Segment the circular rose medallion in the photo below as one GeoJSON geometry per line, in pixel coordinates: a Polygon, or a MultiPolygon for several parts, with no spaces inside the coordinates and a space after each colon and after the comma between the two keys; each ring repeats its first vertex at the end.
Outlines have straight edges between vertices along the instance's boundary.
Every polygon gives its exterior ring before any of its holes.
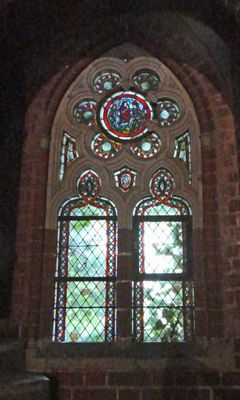
{"type": "Polygon", "coordinates": [[[118,91],[107,98],[99,110],[99,121],[101,126],[110,137],[118,141],[127,142],[133,141],[140,138],[145,135],[148,131],[145,123],[153,118],[153,112],[151,104],[141,95],[132,91],[118,91]]]}

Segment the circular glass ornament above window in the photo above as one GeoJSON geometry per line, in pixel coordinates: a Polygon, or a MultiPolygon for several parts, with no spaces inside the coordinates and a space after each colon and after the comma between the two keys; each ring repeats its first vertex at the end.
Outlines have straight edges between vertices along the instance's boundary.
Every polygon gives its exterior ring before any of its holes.
{"type": "Polygon", "coordinates": [[[112,139],[121,142],[130,142],[143,137],[148,133],[148,130],[145,123],[153,118],[153,112],[151,104],[141,94],[131,91],[117,91],[107,98],[98,110],[98,122],[108,136],[112,139]]]}
{"type": "Polygon", "coordinates": [[[92,126],[96,124],[96,111],[97,103],[93,100],[84,100],[82,101],[77,103],[74,107],[73,112],[73,116],[78,123],[83,124],[90,126],[92,126]]]}
{"type": "Polygon", "coordinates": [[[93,82],[93,87],[96,92],[101,93],[108,91],[114,90],[115,89],[119,86],[121,81],[121,77],[119,73],[118,72],[109,70],[110,71],[102,71],[100,72],[94,77],[93,82]]]}
{"type": "Polygon", "coordinates": [[[161,126],[170,126],[174,123],[179,119],[181,114],[179,106],[173,101],[169,99],[162,99],[157,102],[157,113],[159,122],[161,126]]]}
{"type": "Polygon", "coordinates": [[[153,157],[158,153],[159,153],[161,146],[161,141],[159,137],[156,133],[151,133],[140,141],[136,143],[132,144],[130,148],[132,153],[139,157],[143,159],[148,159],[153,157]]]}
{"type": "Polygon", "coordinates": [[[159,89],[160,82],[160,78],[159,77],[154,71],[148,70],[139,70],[133,77],[133,84],[141,91],[145,93],[146,92],[151,91],[155,91],[159,89]]]}
{"type": "Polygon", "coordinates": [[[93,151],[99,158],[104,159],[112,159],[121,148],[122,146],[120,143],[114,142],[101,133],[98,133],[94,138],[91,145],[93,151]]]}

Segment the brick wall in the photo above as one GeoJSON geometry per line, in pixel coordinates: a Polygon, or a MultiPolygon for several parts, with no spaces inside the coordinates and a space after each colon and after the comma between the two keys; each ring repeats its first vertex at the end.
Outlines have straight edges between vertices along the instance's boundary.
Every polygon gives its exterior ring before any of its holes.
{"type": "Polygon", "coordinates": [[[155,369],[146,371],[140,370],[125,372],[106,372],[92,371],[59,373],[58,378],[60,385],[58,391],[59,399],[64,400],[98,400],[102,399],[117,400],[157,400],[161,399],[168,400],[233,400],[240,398],[240,373],[227,373],[219,374],[215,372],[205,371],[195,371],[192,369],[180,369],[155,369]]]}
{"type": "Polygon", "coordinates": [[[101,400],[105,399],[152,400],[159,399],[170,400],[228,400],[240,398],[239,372],[240,368],[239,338],[240,334],[239,307],[240,281],[239,269],[240,255],[239,230],[240,210],[235,122],[232,111],[233,97],[228,53],[217,36],[203,25],[193,23],[177,16],[171,17],[168,13],[164,17],[156,13],[151,16],[141,15],[137,21],[131,15],[120,18],[121,33],[109,18],[109,25],[94,21],[96,37],[89,39],[84,32],[74,38],[73,32],[66,45],[67,49],[63,58],[62,51],[63,36],[54,38],[46,53],[34,53],[35,59],[26,64],[26,98],[29,105],[25,124],[26,136],[23,154],[18,215],[17,250],[18,258],[15,268],[12,317],[18,327],[20,335],[29,340],[27,369],[47,373],[58,385],[52,396],[64,400],[101,400]],[[119,369],[119,361],[116,355],[111,355],[111,369],[108,365],[96,367],[96,359],[91,355],[92,366],[79,367],[81,356],[72,364],[71,359],[65,367],[60,362],[56,367],[47,368],[48,354],[39,362],[37,340],[49,338],[51,334],[50,315],[53,288],[51,280],[54,268],[56,231],[45,231],[46,194],[49,144],[49,137],[54,116],[59,103],[67,88],[78,73],[92,60],[109,48],[129,38],[136,44],[162,60],[180,80],[191,97],[197,113],[201,132],[204,223],[202,229],[195,233],[195,238],[198,242],[198,261],[195,267],[196,289],[196,321],[197,337],[204,352],[200,359],[197,353],[193,353],[191,361],[180,364],[176,353],[170,361],[159,357],[158,361],[147,361],[145,366],[138,367],[140,354],[135,356],[135,369],[127,368],[127,354],[125,369],[119,369]],[[41,307],[41,299],[44,295],[47,299],[48,309],[41,307]],[[226,341],[221,344],[222,337],[226,341]]]}

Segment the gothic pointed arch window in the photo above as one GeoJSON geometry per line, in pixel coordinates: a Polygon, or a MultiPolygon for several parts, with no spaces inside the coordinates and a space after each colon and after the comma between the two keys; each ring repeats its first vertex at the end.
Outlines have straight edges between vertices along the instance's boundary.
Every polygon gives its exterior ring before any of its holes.
{"type": "Polygon", "coordinates": [[[63,98],[56,114],[52,132],[49,169],[47,223],[52,228],[58,226],[53,319],[53,340],[59,342],[107,342],[127,338],[140,342],[182,342],[191,340],[194,334],[194,249],[191,231],[201,224],[201,186],[199,182],[199,172],[200,158],[197,120],[191,100],[180,82],[163,63],[153,57],[139,54],[129,57],[123,56],[115,57],[110,54],[93,62],[72,83],[63,98]]]}

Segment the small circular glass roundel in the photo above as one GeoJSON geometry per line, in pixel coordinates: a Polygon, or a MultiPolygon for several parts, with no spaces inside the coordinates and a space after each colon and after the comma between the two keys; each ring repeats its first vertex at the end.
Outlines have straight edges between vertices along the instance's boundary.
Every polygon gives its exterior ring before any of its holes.
{"type": "Polygon", "coordinates": [[[143,92],[147,92],[151,90],[154,91],[158,90],[160,82],[160,78],[159,77],[154,71],[148,70],[141,70],[137,72],[136,72],[134,76],[133,77],[133,83],[139,90],[143,92]]]}
{"type": "Polygon", "coordinates": [[[99,93],[103,93],[105,91],[110,91],[116,89],[120,84],[121,78],[120,74],[115,71],[108,70],[110,71],[102,71],[100,72],[94,77],[93,82],[93,87],[95,91],[99,93]]]}
{"type": "Polygon", "coordinates": [[[153,157],[158,153],[159,153],[161,146],[161,141],[159,137],[156,133],[153,132],[150,134],[145,138],[144,138],[140,141],[132,144],[130,148],[132,153],[139,157],[140,158],[144,159],[148,159],[153,157]]]}
{"type": "Polygon", "coordinates": [[[98,133],[94,138],[91,146],[93,151],[99,158],[104,159],[109,159],[113,158],[120,149],[123,146],[119,143],[117,143],[112,141],[102,133],[98,133]]]}
{"type": "Polygon", "coordinates": [[[157,105],[157,109],[158,119],[161,126],[170,126],[174,123],[179,119],[181,114],[179,106],[173,101],[169,99],[162,99],[158,101],[157,105]]]}
{"type": "Polygon", "coordinates": [[[98,119],[101,126],[110,138],[122,142],[131,142],[144,136],[148,131],[145,123],[153,118],[153,112],[151,104],[141,95],[132,91],[118,91],[108,97],[99,109],[98,119]]]}
{"type": "Polygon", "coordinates": [[[77,103],[74,107],[73,112],[73,116],[78,123],[86,124],[86,125],[90,126],[95,125],[96,108],[97,104],[95,101],[91,100],[84,100],[82,101],[77,103]]]}

